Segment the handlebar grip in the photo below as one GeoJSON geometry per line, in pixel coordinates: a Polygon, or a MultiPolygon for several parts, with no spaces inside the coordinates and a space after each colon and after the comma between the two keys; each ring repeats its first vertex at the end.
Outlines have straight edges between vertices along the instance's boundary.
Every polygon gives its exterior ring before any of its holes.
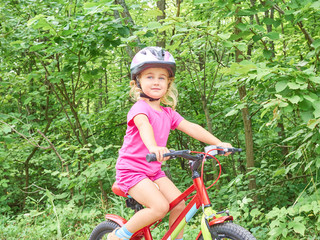
{"type": "Polygon", "coordinates": [[[156,154],[152,153],[148,154],[147,153],[146,158],[147,162],[150,162],[157,161],[156,154]]]}
{"type": "MultiPolygon", "coordinates": [[[[156,155],[157,154],[151,153],[146,155],[146,159],[148,162],[152,162],[157,161],[156,155]]],[[[164,156],[162,157],[171,157],[172,159],[172,155],[170,153],[166,153],[162,155],[164,156]]],[[[170,150],[170,152],[175,152],[172,150],[170,150]]]]}
{"type": "Polygon", "coordinates": [[[227,152],[235,153],[236,152],[240,152],[243,150],[240,148],[227,148],[227,152]]]}

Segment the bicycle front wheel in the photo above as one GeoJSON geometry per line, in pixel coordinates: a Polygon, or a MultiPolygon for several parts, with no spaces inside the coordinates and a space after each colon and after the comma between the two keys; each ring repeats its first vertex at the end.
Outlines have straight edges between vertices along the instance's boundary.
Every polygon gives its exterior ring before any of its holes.
{"type": "MultiPolygon", "coordinates": [[[[226,222],[226,223],[219,224],[211,226],[209,227],[217,233],[221,240],[222,239],[243,240],[256,240],[256,239],[249,231],[244,228],[240,226],[230,222],[226,222]]],[[[203,236],[201,235],[199,239],[199,240],[203,240],[203,236]]]]}
{"type": "Polygon", "coordinates": [[[89,240],[105,240],[107,239],[107,235],[112,232],[112,231],[118,227],[120,227],[118,224],[112,221],[108,220],[106,220],[95,227],[91,234],[89,238],[89,240]]]}

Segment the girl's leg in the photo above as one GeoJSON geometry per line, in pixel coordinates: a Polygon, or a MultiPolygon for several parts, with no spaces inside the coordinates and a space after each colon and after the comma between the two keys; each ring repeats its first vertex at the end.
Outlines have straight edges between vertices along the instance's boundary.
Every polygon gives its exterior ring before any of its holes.
{"type": "Polygon", "coordinates": [[[128,194],[141,204],[147,207],[137,212],[126,224],[126,228],[132,233],[133,233],[148,225],[149,225],[158,220],[163,218],[169,210],[169,203],[165,196],[161,193],[154,183],[149,179],[145,178],[129,190],[128,194]]]}
{"type": "MultiPolygon", "coordinates": [[[[159,186],[160,193],[161,192],[166,199],[167,199],[168,203],[170,203],[178,197],[181,193],[180,191],[168,177],[163,177],[158,179],[154,182],[159,186]]],[[[185,208],[185,203],[186,202],[182,201],[170,212],[169,221],[169,226],[171,226],[185,208]]],[[[182,239],[183,237],[183,230],[178,234],[177,239],[182,239]]]]}

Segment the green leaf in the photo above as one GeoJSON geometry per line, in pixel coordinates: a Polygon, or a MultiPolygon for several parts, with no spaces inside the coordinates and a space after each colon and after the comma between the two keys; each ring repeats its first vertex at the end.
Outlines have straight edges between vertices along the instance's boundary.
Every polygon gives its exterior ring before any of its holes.
{"type": "Polygon", "coordinates": [[[254,35],[252,38],[254,42],[256,42],[262,39],[263,38],[259,35],[254,35]]]}
{"type": "Polygon", "coordinates": [[[290,82],[289,84],[288,82],[288,87],[291,89],[300,89],[300,84],[298,84],[294,82],[290,82]]]}
{"type": "Polygon", "coordinates": [[[31,103],[32,97],[29,97],[24,101],[24,105],[27,105],[30,101],[31,103]]]}
{"type": "Polygon", "coordinates": [[[211,3],[211,1],[207,0],[195,0],[193,1],[194,5],[204,4],[209,3],[211,3]]]}
{"type": "Polygon", "coordinates": [[[266,59],[270,59],[272,57],[273,53],[272,51],[264,49],[263,52],[263,54],[266,59]]]}
{"type": "Polygon", "coordinates": [[[257,209],[255,207],[252,211],[251,209],[250,216],[252,216],[254,218],[260,215],[261,213],[262,212],[257,209]]]}
{"type": "Polygon", "coordinates": [[[224,41],[223,40],[222,45],[227,48],[232,48],[233,47],[233,43],[230,41],[224,41]]]}
{"type": "Polygon", "coordinates": [[[288,233],[288,229],[286,228],[282,228],[282,236],[286,237],[288,233]]]}
{"type": "Polygon", "coordinates": [[[247,25],[243,23],[240,23],[236,25],[236,28],[241,29],[239,30],[243,31],[247,30],[247,25]]]}
{"type": "Polygon", "coordinates": [[[307,171],[314,162],[315,161],[310,161],[306,166],[304,170],[305,171],[307,171]]]}
{"type": "Polygon", "coordinates": [[[315,83],[320,84],[320,77],[310,77],[310,80],[315,83]]]}
{"type": "Polygon", "coordinates": [[[308,100],[304,100],[300,102],[299,101],[299,106],[301,110],[306,111],[310,111],[314,109],[311,102],[307,101],[308,100]]]}
{"type": "Polygon", "coordinates": [[[268,75],[271,71],[271,69],[258,66],[257,69],[257,80],[259,80],[263,78],[263,77],[268,75]]]}
{"type": "Polygon", "coordinates": [[[7,134],[11,132],[12,131],[11,127],[10,127],[6,125],[5,124],[2,128],[1,126],[1,131],[2,129],[3,133],[7,134]]]}
{"type": "Polygon", "coordinates": [[[279,169],[273,174],[273,177],[278,177],[276,176],[283,175],[285,173],[285,169],[283,168],[279,169]]]}
{"type": "Polygon", "coordinates": [[[320,118],[320,101],[315,101],[314,103],[313,101],[313,106],[315,110],[314,109],[313,115],[314,113],[315,118],[320,118]]]}
{"type": "Polygon", "coordinates": [[[310,7],[315,9],[316,10],[320,10],[320,1],[319,0],[315,2],[310,5],[310,7]]]}
{"type": "Polygon", "coordinates": [[[36,15],[35,17],[28,20],[27,25],[29,27],[33,26],[34,25],[38,22],[42,20],[43,20],[43,19],[45,16],[41,14],[40,15],[36,15]]]}
{"type": "Polygon", "coordinates": [[[312,103],[316,101],[317,99],[318,101],[318,96],[315,94],[311,92],[307,95],[303,95],[303,98],[307,100],[312,103]]]}
{"type": "Polygon", "coordinates": [[[98,2],[87,2],[85,3],[84,3],[83,7],[85,8],[83,9],[87,9],[96,7],[100,5],[100,3],[98,2]]]}
{"type": "Polygon", "coordinates": [[[312,211],[313,207],[312,204],[304,204],[306,205],[302,205],[299,209],[299,212],[308,212],[312,211]]]}
{"type": "Polygon", "coordinates": [[[99,147],[95,149],[94,153],[98,154],[99,153],[103,152],[104,150],[104,148],[100,146],[99,147]]]}
{"type": "Polygon", "coordinates": [[[263,33],[265,32],[265,29],[262,25],[256,24],[252,26],[254,27],[253,28],[263,33]]]}
{"type": "Polygon", "coordinates": [[[151,22],[147,24],[148,29],[152,30],[157,29],[162,27],[161,23],[157,22],[151,22]]]}
{"type": "MultiPolygon", "coordinates": [[[[320,167],[320,158],[319,156],[316,160],[316,168],[319,169],[320,167]]],[[[320,148],[319,146],[318,148],[320,148]]],[[[319,151],[320,153],[320,150],[319,151]]],[[[319,153],[318,152],[318,154],[319,154],[319,153]]]]}
{"type": "Polygon", "coordinates": [[[281,82],[277,82],[275,86],[276,91],[277,93],[283,91],[287,86],[288,82],[286,81],[279,81],[281,82]]]}
{"type": "Polygon", "coordinates": [[[276,238],[278,236],[282,234],[283,228],[277,227],[273,228],[272,229],[268,234],[269,235],[271,235],[271,236],[276,238]]]}
{"type": "Polygon", "coordinates": [[[153,18],[159,16],[163,16],[163,12],[161,10],[157,9],[153,9],[153,10],[144,11],[144,15],[146,16],[153,17],[153,18]]]}
{"type": "Polygon", "coordinates": [[[223,40],[226,40],[230,38],[231,34],[229,33],[221,33],[216,35],[223,40]]]}
{"type": "Polygon", "coordinates": [[[263,24],[264,23],[267,25],[272,25],[274,23],[274,19],[265,17],[263,20],[263,24]]]}
{"type": "Polygon", "coordinates": [[[308,111],[304,112],[306,111],[301,111],[300,116],[301,114],[301,119],[302,119],[304,123],[308,123],[310,120],[314,118],[313,112],[312,111],[308,111]]]}
{"type": "Polygon", "coordinates": [[[250,71],[255,70],[256,70],[257,66],[253,63],[249,61],[245,60],[241,61],[243,62],[237,63],[232,63],[230,69],[231,70],[231,74],[245,75],[249,73],[250,71]]]}
{"type": "Polygon", "coordinates": [[[300,129],[302,130],[297,131],[291,136],[287,138],[284,140],[283,141],[283,142],[287,142],[292,140],[296,138],[301,134],[304,133],[304,130],[300,129]]]}
{"type": "Polygon", "coordinates": [[[257,13],[257,10],[251,9],[243,9],[239,11],[238,10],[238,15],[241,16],[249,16],[253,15],[257,13]]]}
{"type": "Polygon", "coordinates": [[[46,45],[42,43],[38,43],[40,44],[36,44],[32,46],[31,46],[29,50],[32,51],[36,51],[42,49],[46,47],[46,45]]]}
{"type": "Polygon", "coordinates": [[[311,45],[316,49],[320,48],[320,39],[317,39],[316,41],[315,39],[311,45]]]}
{"type": "Polygon", "coordinates": [[[288,106],[289,104],[286,102],[281,101],[279,104],[279,107],[283,108],[288,106]]]}
{"type": "Polygon", "coordinates": [[[305,229],[306,229],[305,225],[299,222],[293,221],[294,222],[290,222],[288,226],[290,227],[288,228],[293,228],[293,230],[297,233],[302,234],[300,235],[304,236],[305,229]]]}
{"type": "MultiPolygon", "coordinates": [[[[310,119],[308,122],[307,127],[313,130],[319,123],[320,125],[320,119],[310,119]]],[[[319,153],[320,155],[320,152],[319,153]]]]}
{"type": "Polygon", "coordinates": [[[171,25],[162,25],[161,28],[158,29],[159,34],[160,33],[173,28],[171,25]]]}
{"type": "Polygon", "coordinates": [[[225,115],[226,117],[230,116],[235,115],[238,113],[238,109],[233,109],[225,115]]]}
{"type": "Polygon", "coordinates": [[[279,38],[279,33],[277,32],[268,32],[270,33],[266,34],[266,37],[270,38],[272,40],[278,40],[279,38]]]}
{"type": "Polygon", "coordinates": [[[20,45],[24,42],[20,40],[18,40],[10,42],[11,47],[12,46],[16,45],[20,45]]]}
{"type": "Polygon", "coordinates": [[[301,98],[299,96],[295,95],[296,96],[289,97],[288,99],[291,103],[296,104],[301,101],[301,98]]]}
{"type": "Polygon", "coordinates": [[[290,105],[287,106],[283,108],[283,112],[286,114],[287,113],[291,113],[293,111],[293,107],[290,105]]]}

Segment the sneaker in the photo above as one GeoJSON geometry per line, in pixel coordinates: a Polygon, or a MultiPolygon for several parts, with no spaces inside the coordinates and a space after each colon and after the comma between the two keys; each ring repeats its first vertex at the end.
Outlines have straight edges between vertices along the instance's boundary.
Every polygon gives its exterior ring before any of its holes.
{"type": "Polygon", "coordinates": [[[107,239],[108,240],[123,240],[121,238],[117,237],[115,233],[117,229],[120,229],[118,228],[114,229],[111,233],[108,234],[107,239]]]}

